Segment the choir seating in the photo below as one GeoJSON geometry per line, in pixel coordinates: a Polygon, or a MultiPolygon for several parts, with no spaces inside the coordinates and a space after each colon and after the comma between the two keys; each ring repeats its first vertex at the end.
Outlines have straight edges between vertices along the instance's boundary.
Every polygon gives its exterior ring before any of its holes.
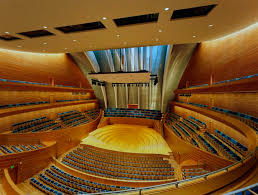
{"type": "Polygon", "coordinates": [[[11,154],[19,153],[23,152],[36,150],[41,148],[44,147],[42,144],[26,144],[28,145],[22,144],[17,144],[15,145],[0,145],[0,155],[11,154]]]}
{"type": "Polygon", "coordinates": [[[104,116],[107,117],[126,117],[139,118],[143,118],[155,120],[160,120],[162,115],[160,111],[158,110],[152,110],[140,109],[136,109],[118,108],[108,108],[104,110],[104,116]]]}
{"type": "Polygon", "coordinates": [[[168,162],[161,157],[155,156],[151,156],[147,155],[143,156],[122,155],[118,153],[106,153],[102,151],[95,148],[87,147],[79,147],[72,151],[63,158],[62,162],[67,165],[74,168],[85,172],[91,174],[111,178],[123,179],[132,180],[155,180],[174,179],[174,170],[168,162]]]}

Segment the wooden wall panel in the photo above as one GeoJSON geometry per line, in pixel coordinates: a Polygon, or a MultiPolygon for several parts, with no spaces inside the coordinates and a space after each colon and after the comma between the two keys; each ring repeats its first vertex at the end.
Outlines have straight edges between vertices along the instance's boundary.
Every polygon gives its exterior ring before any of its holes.
{"type": "MultiPolygon", "coordinates": [[[[215,107],[222,108],[242,113],[245,113],[253,116],[258,117],[258,93],[217,93],[213,94],[207,93],[204,93],[200,94],[192,94],[189,98],[189,102],[207,105],[209,105],[211,101],[213,101],[215,107]]],[[[185,97],[182,96],[178,96],[178,100],[185,102],[187,102],[185,97]]]]}
{"type": "Polygon", "coordinates": [[[10,129],[12,126],[12,124],[29,120],[36,118],[39,118],[45,116],[53,118],[54,115],[56,117],[58,113],[64,112],[72,110],[79,110],[83,111],[92,109],[97,108],[97,104],[95,103],[86,103],[84,104],[72,105],[60,107],[53,108],[35,111],[22,113],[14,115],[2,117],[0,119],[0,133],[10,129]]]}
{"type": "Polygon", "coordinates": [[[21,103],[32,102],[46,101],[50,101],[50,98],[51,96],[54,101],[59,100],[63,100],[80,99],[84,99],[88,98],[88,99],[92,97],[91,93],[80,94],[72,92],[58,92],[38,91],[13,91],[7,90],[9,91],[1,90],[0,91],[0,105],[11,104],[21,103]]]}
{"type": "Polygon", "coordinates": [[[22,52],[0,49],[0,78],[3,78],[13,80],[30,81],[35,82],[50,83],[53,78],[55,83],[55,84],[71,86],[80,87],[80,82],[82,85],[82,87],[91,88],[89,83],[77,65],[73,61],[70,57],[65,54],[41,54],[26,52],[22,52]]]}
{"type": "Polygon", "coordinates": [[[183,75],[178,88],[184,88],[187,81],[189,81],[189,85],[197,85],[202,84],[209,83],[211,74],[212,75],[213,73],[215,82],[220,81],[226,80],[258,73],[257,58],[258,60],[258,25],[256,24],[237,33],[232,34],[226,37],[211,41],[204,42],[199,44],[190,61],[183,75]]]}

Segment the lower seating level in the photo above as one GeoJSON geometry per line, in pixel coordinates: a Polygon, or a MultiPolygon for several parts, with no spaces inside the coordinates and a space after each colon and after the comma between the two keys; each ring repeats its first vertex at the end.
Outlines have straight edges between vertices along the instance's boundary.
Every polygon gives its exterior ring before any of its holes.
{"type": "Polygon", "coordinates": [[[118,153],[114,153],[110,155],[108,155],[100,149],[100,150],[95,149],[97,148],[92,149],[89,147],[79,147],[66,155],[62,160],[63,163],[73,168],[84,172],[90,174],[110,178],[122,179],[131,180],[159,180],[174,179],[174,170],[171,166],[168,161],[158,156],[148,155],[137,157],[132,156],[128,155],[122,155],[118,153]]]}
{"type": "Polygon", "coordinates": [[[48,194],[54,194],[58,195],[65,194],[76,194],[97,193],[102,193],[115,191],[126,190],[135,189],[131,187],[122,186],[110,185],[89,180],[84,179],[73,175],[53,165],[50,166],[50,167],[44,170],[32,178],[30,179],[30,183],[37,188],[42,191],[48,194]]]}

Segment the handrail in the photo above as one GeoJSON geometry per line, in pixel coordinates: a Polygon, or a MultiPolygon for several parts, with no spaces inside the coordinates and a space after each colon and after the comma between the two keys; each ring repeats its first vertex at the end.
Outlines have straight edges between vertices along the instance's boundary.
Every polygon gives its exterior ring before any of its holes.
{"type": "MultiPolygon", "coordinates": [[[[211,83],[214,85],[225,83],[236,81],[244,79],[246,79],[258,76],[258,74],[253,74],[255,75],[250,75],[238,78],[234,78],[229,80],[225,80],[211,83]]],[[[210,85],[208,84],[199,84],[201,85],[197,85],[189,86],[188,88],[203,87],[210,85]]]]}
{"type": "Polygon", "coordinates": [[[123,193],[134,192],[146,190],[154,189],[162,187],[170,186],[175,185],[175,187],[178,187],[178,185],[184,183],[195,180],[202,178],[206,178],[211,175],[224,171],[228,171],[230,168],[235,166],[239,164],[241,164],[246,160],[251,158],[254,156],[255,156],[256,151],[258,151],[258,146],[255,151],[239,161],[226,167],[222,168],[212,172],[207,173],[203,175],[202,175],[187,179],[178,181],[176,181],[169,183],[162,184],[150,186],[148,187],[144,187],[133,189],[127,190],[115,191],[111,192],[93,193],[94,194],[98,195],[102,194],[106,194],[123,193]]]}
{"type": "Polygon", "coordinates": [[[223,194],[226,195],[235,195],[235,194],[240,192],[244,192],[252,188],[257,187],[258,187],[258,183],[254,183],[256,184],[253,184],[243,188],[230,192],[223,194]]]}
{"type": "MultiPolygon", "coordinates": [[[[19,83],[26,84],[38,85],[47,86],[51,86],[51,84],[47,83],[40,83],[27,81],[13,80],[6,79],[0,78],[0,81],[5,82],[19,83]]],[[[57,84],[53,86],[57,87],[61,87],[72,88],[76,88],[80,89],[80,87],[71,86],[59,85],[58,86],[57,84]]],[[[84,89],[86,89],[85,87],[84,89]]]]}

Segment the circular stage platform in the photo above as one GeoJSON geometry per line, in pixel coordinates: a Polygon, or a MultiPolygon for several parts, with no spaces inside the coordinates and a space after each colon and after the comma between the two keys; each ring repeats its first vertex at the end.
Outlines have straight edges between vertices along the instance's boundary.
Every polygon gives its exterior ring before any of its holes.
{"type": "Polygon", "coordinates": [[[101,148],[111,150],[124,152],[139,153],[163,154],[169,155],[167,154],[171,151],[169,147],[163,137],[153,129],[145,126],[136,125],[120,124],[115,124],[113,125],[108,125],[104,127],[98,129],[90,133],[88,137],[83,140],[81,144],[85,144],[90,145],[101,148]]]}

